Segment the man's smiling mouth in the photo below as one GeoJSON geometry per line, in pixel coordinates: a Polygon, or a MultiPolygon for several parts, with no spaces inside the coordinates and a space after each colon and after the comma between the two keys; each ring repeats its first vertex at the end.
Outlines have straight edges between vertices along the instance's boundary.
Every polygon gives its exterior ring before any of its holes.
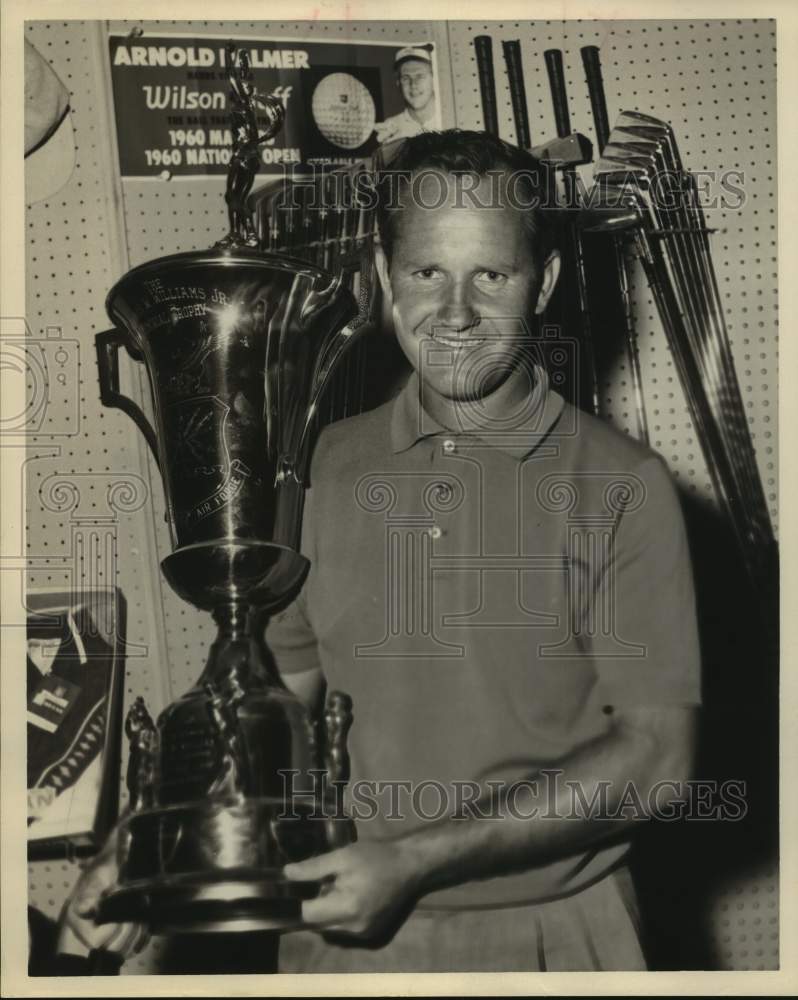
{"type": "Polygon", "coordinates": [[[484,338],[451,338],[439,336],[435,336],[433,339],[435,343],[450,349],[457,350],[461,350],[467,348],[473,348],[481,345],[485,343],[484,338]]]}
{"type": "Polygon", "coordinates": [[[489,339],[483,334],[480,335],[471,333],[463,334],[447,334],[439,330],[435,330],[430,335],[431,340],[436,344],[455,350],[466,348],[473,348],[484,344],[489,339]]]}

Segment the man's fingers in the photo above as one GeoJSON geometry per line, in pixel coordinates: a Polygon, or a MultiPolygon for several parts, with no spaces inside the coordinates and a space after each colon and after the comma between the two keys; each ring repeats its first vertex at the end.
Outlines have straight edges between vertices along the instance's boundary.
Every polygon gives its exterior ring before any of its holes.
{"type": "Polygon", "coordinates": [[[104,949],[115,952],[126,958],[133,954],[139,953],[148,943],[150,936],[145,925],[126,923],[108,926],[112,932],[103,945],[104,949]]]}
{"type": "Polygon", "coordinates": [[[120,829],[118,825],[107,838],[101,849],[96,856],[95,862],[105,862],[115,858],[117,852],[120,829]]]}
{"type": "Polygon", "coordinates": [[[87,934],[82,933],[81,927],[69,919],[60,927],[58,942],[58,954],[70,954],[85,955],[89,953],[94,947],[87,934]]]}
{"type": "Polygon", "coordinates": [[[152,936],[147,926],[142,925],[138,925],[139,933],[133,945],[133,954],[139,954],[148,945],[152,936]]]}
{"type": "Polygon", "coordinates": [[[151,938],[145,925],[127,923],[119,924],[95,925],[92,921],[77,922],[68,918],[59,935],[59,952],[67,954],[84,954],[94,949],[99,949],[114,952],[126,958],[141,951],[151,938]]]}
{"type": "Polygon", "coordinates": [[[297,881],[318,879],[337,874],[340,870],[342,858],[340,849],[298,862],[289,863],[283,867],[283,875],[290,880],[297,881]]]}
{"type": "Polygon", "coordinates": [[[331,894],[304,901],[302,905],[302,919],[304,923],[310,926],[322,928],[336,928],[354,915],[349,913],[342,905],[341,894],[331,892],[331,894]]]}
{"type": "Polygon", "coordinates": [[[89,888],[76,894],[72,902],[72,908],[77,916],[84,918],[92,917],[98,906],[100,900],[101,890],[89,888]]]}
{"type": "Polygon", "coordinates": [[[87,916],[94,912],[104,892],[116,883],[118,876],[118,869],[114,859],[107,859],[99,865],[96,858],[89,867],[84,870],[78,882],[72,904],[75,911],[82,916],[87,916]]]}
{"type": "Polygon", "coordinates": [[[94,914],[106,889],[114,883],[114,879],[101,879],[89,878],[83,886],[79,884],[72,901],[72,907],[75,913],[82,917],[90,916],[94,914]]]}

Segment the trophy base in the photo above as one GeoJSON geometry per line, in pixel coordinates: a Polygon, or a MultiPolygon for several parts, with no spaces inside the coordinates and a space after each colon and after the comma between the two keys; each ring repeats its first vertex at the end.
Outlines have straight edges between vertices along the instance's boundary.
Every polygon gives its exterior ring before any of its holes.
{"type": "Polygon", "coordinates": [[[303,900],[314,898],[320,893],[322,883],[318,881],[289,881],[281,878],[278,872],[229,871],[212,880],[206,876],[163,878],[121,888],[105,897],[98,908],[97,923],[120,922],[145,923],[154,935],[181,933],[269,931],[282,932],[302,927],[301,906],[303,900]]]}
{"type": "Polygon", "coordinates": [[[287,862],[304,860],[355,840],[354,824],[346,816],[324,818],[320,801],[266,797],[224,801],[210,797],[205,800],[141,810],[126,817],[120,824],[118,856],[121,874],[119,885],[99,902],[97,923],[143,923],[155,934],[207,932],[284,931],[302,926],[301,901],[319,896],[325,883],[318,879],[297,881],[286,879],[282,869],[287,862]]]}

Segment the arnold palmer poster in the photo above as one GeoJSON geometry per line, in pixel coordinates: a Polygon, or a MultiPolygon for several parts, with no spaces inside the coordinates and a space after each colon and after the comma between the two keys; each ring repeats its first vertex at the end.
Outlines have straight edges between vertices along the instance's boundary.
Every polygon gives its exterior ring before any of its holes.
{"type": "MultiPolygon", "coordinates": [[[[233,40],[249,57],[253,85],[258,94],[278,96],[287,111],[281,131],[261,148],[262,174],[282,174],[286,169],[301,172],[322,164],[350,165],[371,154],[384,139],[385,125],[406,113],[406,100],[395,62],[405,43],[347,43],[280,38],[273,40],[206,35],[195,38],[165,34],[155,35],[110,35],[109,47],[121,177],[149,179],[226,175],[231,154],[231,143],[226,45],[233,40]]],[[[436,57],[434,45],[415,43],[426,55],[432,75],[429,85],[430,101],[435,101],[436,57]]]]}

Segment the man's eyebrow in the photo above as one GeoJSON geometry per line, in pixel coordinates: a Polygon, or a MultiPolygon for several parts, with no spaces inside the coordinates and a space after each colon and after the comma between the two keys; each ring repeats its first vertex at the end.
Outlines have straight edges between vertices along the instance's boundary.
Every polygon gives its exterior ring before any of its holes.
{"type": "Polygon", "coordinates": [[[490,271],[491,270],[513,271],[514,272],[520,270],[518,258],[515,257],[510,259],[503,259],[484,265],[478,269],[490,271]]]}
{"type": "Polygon", "coordinates": [[[516,272],[520,271],[520,260],[516,255],[511,258],[505,258],[503,257],[475,265],[474,270],[480,271],[499,271],[516,272]]]}
{"type": "MultiPolygon", "coordinates": [[[[496,260],[489,262],[479,262],[472,267],[473,273],[487,271],[499,271],[516,273],[520,272],[520,263],[517,257],[496,260]]],[[[396,254],[404,266],[415,268],[432,268],[441,267],[440,261],[423,256],[396,254]]]]}
{"type": "Polygon", "coordinates": [[[426,268],[431,267],[438,267],[440,266],[439,262],[425,257],[419,257],[415,256],[411,257],[397,254],[396,256],[407,266],[412,267],[422,267],[426,268]]]}

